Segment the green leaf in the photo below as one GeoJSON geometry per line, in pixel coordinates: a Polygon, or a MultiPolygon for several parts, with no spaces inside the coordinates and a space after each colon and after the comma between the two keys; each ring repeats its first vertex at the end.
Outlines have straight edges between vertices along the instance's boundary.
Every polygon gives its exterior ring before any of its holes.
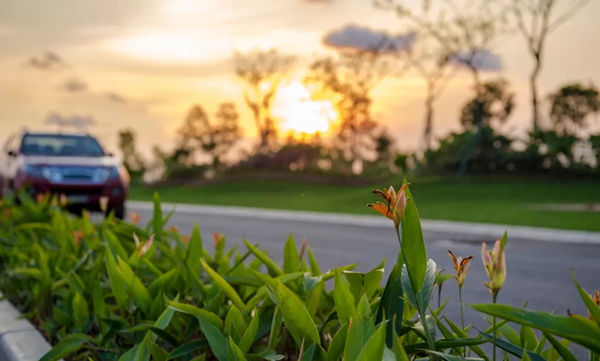
{"type": "Polygon", "coordinates": [[[344,346],[346,342],[347,334],[348,330],[348,326],[349,325],[345,324],[341,327],[340,327],[333,337],[331,342],[327,351],[327,361],[338,361],[342,355],[344,350],[344,346]]]}
{"type": "Polygon", "coordinates": [[[147,333],[143,339],[142,342],[136,345],[123,354],[118,360],[121,361],[149,361],[151,356],[150,349],[150,333],[147,333]]]}
{"type": "Polygon", "coordinates": [[[354,297],[350,291],[350,287],[348,281],[342,276],[340,271],[336,267],[335,272],[335,280],[334,285],[333,294],[335,305],[335,311],[337,312],[338,318],[341,324],[347,323],[350,318],[354,313],[355,309],[354,302],[354,297]]]}
{"type": "Polygon", "coordinates": [[[375,330],[369,302],[365,294],[359,302],[354,314],[349,325],[346,340],[343,359],[346,361],[355,361],[369,338],[375,330]]]}
{"type": "Polygon", "coordinates": [[[120,276],[126,286],[130,296],[138,307],[147,315],[152,304],[152,298],[147,289],[128,264],[124,260],[117,256],[117,263],[120,276]]]}
{"type": "Polygon", "coordinates": [[[314,356],[315,348],[315,344],[311,344],[303,353],[301,359],[300,357],[299,361],[312,361],[314,356]]]}
{"type": "Polygon", "coordinates": [[[112,293],[118,304],[120,309],[127,309],[127,301],[128,299],[127,290],[123,280],[120,275],[115,259],[109,247],[105,247],[105,264],[107,272],[109,277],[110,285],[112,293]]]}
{"type": "Polygon", "coordinates": [[[239,342],[245,329],[248,327],[239,309],[233,304],[229,309],[229,310],[226,316],[224,325],[224,330],[225,334],[231,337],[235,342],[239,342]]]}
{"type": "Polygon", "coordinates": [[[536,348],[538,342],[537,338],[531,328],[527,326],[521,326],[520,334],[520,338],[521,346],[525,349],[532,351],[536,348]]]}
{"type": "Polygon", "coordinates": [[[403,293],[406,297],[406,298],[413,308],[418,309],[418,304],[419,306],[417,295],[415,292],[408,273],[407,265],[405,263],[402,267],[401,277],[401,281],[403,289],[403,293]]]}
{"type": "Polygon", "coordinates": [[[429,354],[437,356],[447,361],[483,361],[483,359],[479,358],[471,358],[469,357],[465,358],[458,356],[444,353],[430,350],[422,350],[425,352],[429,354]]]}
{"type": "Polygon", "coordinates": [[[201,330],[208,342],[210,346],[212,352],[219,361],[230,361],[228,357],[229,344],[227,339],[221,332],[221,331],[210,322],[201,317],[196,317],[200,325],[201,330]]]}
{"type": "MultiPolygon", "coordinates": [[[[458,336],[458,337],[466,339],[469,337],[467,333],[457,325],[448,318],[445,316],[443,317],[450,327],[458,336]]],[[[469,345],[469,346],[473,352],[477,354],[477,355],[485,360],[489,359],[482,349],[479,347],[475,345],[469,345]]],[[[438,318],[437,317],[433,312],[432,315],[434,318],[438,318]]],[[[442,327],[437,327],[441,329],[442,331],[442,327]]],[[[446,334],[445,337],[449,337],[446,334]]],[[[441,325],[441,321],[439,324],[441,325]]]]}
{"type": "Polygon", "coordinates": [[[417,300],[419,303],[419,309],[424,310],[428,308],[432,293],[435,285],[437,268],[436,263],[432,259],[428,259],[427,264],[426,275],[421,289],[420,290],[417,295],[417,300]]]}
{"type": "Polygon", "coordinates": [[[571,317],[559,316],[541,312],[530,311],[525,309],[513,307],[506,305],[482,304],[470,305],[475,310],[495,316],[540,330],[546,333],[557,335],[570,340],[586,347],[596,352],[600,352],[600,327],[595,323],[582,317],[571,317]]]}
{"type": "Polygon", "coordinates": [[[385,346],[385,323],[382,323],[374,333],[370,337],[358,356],[356,361],[361,361],[382,360],[385,346]]]}
{"type": "Polygon", "coordinates": [[[277,280],[277,286],[275,290],[275,301],[282,314],[284,323],[296,341],[297,345],[301,344],[303,339],[310,341],[316,344],[320,344],[320,339],[319,334],[312,318],[303,303],[295,293],[290,290],[279,280],[277,280]]]}
{"type": "Polygon", "coordinates": [[[207,310],[191,305],[171,301],[168,306],[176,311],[184,313],[189,314],[197,318],[201,318],[205,320],[213,325],[219,329],[223,327],[223,323],[220,317],[213,313],[207,310]]]}
{"type": "Polygon", "coordinates": [[[311,268],[311,274],[314,276],[318,276],[322,274],[322,272],[314,255],[310,246],[308,244],[307,247],[307,252],[309,260],[310,270],[311,268]]]}
{"type": "Polygon", "coordinates": [[[242,351],[242,352],[247,353],[250,349],[256,338],[259,327],[260,322],[260,317],[257,311],[255,309],[255,313],[250,322],[248,326],[245,330],[240,340],[238,345],[242,351]]]}
{"type": "Polygon", "coordinates": [[[52,361],[61,359],[74,353],[84,347],[86,343],[91,342],[93,337],[83,334],[69,334],[58,343],[47,353],[39,361],[52,361]]]}
{"type": "Polygon", "coordinates": [[[600,306],[596,305],[591,297],[581,286],[577,280],[574,272],[572,270],[571,273],[574,282],[580,295],[580,296],[589,312],[593,320],[600,326],[600,306]]]}
{"type": "Polygon", "coordinates": [[[283,267],[285,273],[290,273],[300,271],[300,261],[298,251],[294,240],[292,235],[290,234],[284,246],[284,260],[283,267]]]}
{"type": "Polygon", "coordinates": [[[420,219],[414,199],[408,186],[405,191],[408,200],[401,222],[402,247],[405,258],[405,262],[412,278],[412,285],[416,294],[421,288],[426,274],[427,258],[425,243],[421,227],[420,219]]]}
{"type": "Polygon", "coordinates": [[[544,335],[549,341],[557,352],[563,359],[565,361],[577,361],[576,357],[562,344],[555,338],[551,335],[547,333],[544,333],[544,335]]]}
{"type": "Polygon", "coordinates": [[[86,301],[79,292],[75,291],[75,295],[74,295],[72,303],[73,313],[73,317],[78,330],[82,332],[84,331],[84,328],[89,315],[88,305],[86,301]]]}
{"type": "Polygon", "coordinates": [[[247,361],[247,360],[240,348],[237,346],[231,337],[228,338],[229,350],[230,360],[235,361],[247,361]]]}
{"type": "Polygon", "coordinates": [[[153,197],[153,201],[154,205],[153,210],[153,217],[152,222],[154,235],[156,240],[162,240],[163,230],[163,223],[162,212],[159,194],[156,192],[154,192],[153,197]]]}
{"type": "Polygon", "coordinates": [[[404,309],[404,305],[401,280],[401,265],[396,264],[389,276],[380,301],[376,319],[376,323],[383,321],[385,315],[385,321],[390,323],[386,330],[386,343],[388,348],[393,348],[394,340],[394,328],[398,333],[402,325],[402,317],[404,309]]]}
{"type": "Polygon", "coordinates": [[[222,277],[215,271],[202,259],[200,261],[204,269],[212,279],[217,287],[219,287],[229,298],[238,309],[245,309],[246,306],[240,297],[232,286],[222,277]]]}
{"type": "Polygon", "coordinates": [[[197,223],[195,223],[193,231],[188,244],[186,253],[185,262],[188,266],[191,272],[199,273],[201,269],[201,265],[200,261],[202,257],[203,247],[202,236],[197,223]]]}
{"type": "Polygon", "coordinates": [[[479,333],[489,341],[489,342],[494,343],[499,347],[508,352],[520,358],[526,355],[530,360],[539,361],[547,361],[542,356],[534,352],[526,350],[515,344],[513,344],[497,338],[495,342],[493,336],[482,332],[479,333]]]}
{"type": "Polygon", "coordinates": [[[249,242],[245,239],[242,240],[250,252],[266,266],[269,271],[271,275],[278,276],[284,274],[280,267],[263,252],[249,242]]]}
{"type": "Polygon", "coordinates": [[[206,348],[208,346],[208,341],[204,340],[195,340],[179,346],[172,350],[167,356],[168,360],[179,358],[187,355],[195,351],[206,348]]]}

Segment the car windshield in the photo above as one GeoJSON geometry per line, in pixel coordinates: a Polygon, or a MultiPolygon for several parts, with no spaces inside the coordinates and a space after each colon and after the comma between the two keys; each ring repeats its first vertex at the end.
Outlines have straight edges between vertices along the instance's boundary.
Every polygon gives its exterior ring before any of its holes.
{"type": "Polygon", "coordinates": [[[25,155],[58,156],[78,156],[97,157],[105,155],[104,151],[98,142],[92,136],[76,135],[33,134],[26,134],[23,139],[20,152],[25,155]]]}

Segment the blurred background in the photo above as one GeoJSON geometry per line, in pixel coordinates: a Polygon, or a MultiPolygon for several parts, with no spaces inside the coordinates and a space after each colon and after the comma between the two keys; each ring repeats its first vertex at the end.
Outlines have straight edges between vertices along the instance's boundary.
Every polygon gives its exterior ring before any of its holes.
{"type": "Polygon", "coordinates": [[[600,230],[600,170],[600,99],[596,85],[600,82],[600,46],[596,24],[600,9],[600,2],[568,0],[417,0],[336,0],[224,1],[186,0],[71,1],[25,0],[0,2],[0,143],[19,129],[91,133],[110,151],[120,156],[132,177],[131,198],[145,200],[158,188],[165,200],[280,208],[367,213],[365,191],[375,184],[399,183],[403,175],[410,178],[422,199],[422,215],[434,218],[600,230]]]}

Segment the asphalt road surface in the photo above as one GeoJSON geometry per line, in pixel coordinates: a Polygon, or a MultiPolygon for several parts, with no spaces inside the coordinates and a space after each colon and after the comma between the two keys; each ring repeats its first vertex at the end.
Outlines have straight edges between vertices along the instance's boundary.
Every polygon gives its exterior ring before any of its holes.
{"type": "MultiPolygon", "coordinates": [[[[168,225],[176,225],[183,234],[190,234],[195,223],[199,224],[207,249],[212,247],[212,231],[225,233],[228,245],[239,245],[244,249],[242,239],[244,238],[266,250],[276,260],[282,260],[283,245],[291,232],[299,245],[304,236],[323,269],[355,263],[359,264],[356,270],[367,271],[379,264],[383,258],[387,259],[386,272],[392,268],[399,250],[392,224],[373,226],[327,223],[319,221],[284,219],[271,219],[263,216],[243,215],[201,214],[183,210],[175,212],[168,225]]],[[[529,308],[565,315],[568,311],[587,315],[571,278],[570,270],[574,270],[582,286],[589,291],[600,289],[600,245],[571,244],[521,240],[511,241],[510,232],[506,248],[508,273],[506,283],[499,295],[498,302],[518,306],[527,303],[529,308]]],[[[483,284],[486,276],[481,261],[481,242],[486,241],[489,247],[493,245],[494,239],[461,240],[450,234],[425,232],[428,256],[448,273],[453,273],[451,262],[446,253],[448,248],[458,255],[473,255],[472,265],[463,288],[463,301],[468,304],[490,302],[490,294],[483,284]]],[[[448,280],[442,292],[442,300],[450,296],[450,302],[446,310],[454,320],[458,321],[458,298],[455,280],[448,280]]],[[[467,308],[465,312],[466,321],[483,327],[482,316],[467,308]]],[[[151,218],[151,210],[128,208],[141,213],[143,222],[151,218]]]]}

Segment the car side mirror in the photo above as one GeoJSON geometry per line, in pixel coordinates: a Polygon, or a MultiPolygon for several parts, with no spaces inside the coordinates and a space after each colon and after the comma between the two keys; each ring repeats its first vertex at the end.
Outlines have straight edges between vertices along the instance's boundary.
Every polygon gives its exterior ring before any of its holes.
{"type": "Polygon", "coordinates": [[[14,151],[14,150],[10,150],[7,152],[8,156],[12,157],[16,157],[17,156],[17,152],[14,151]]]}

